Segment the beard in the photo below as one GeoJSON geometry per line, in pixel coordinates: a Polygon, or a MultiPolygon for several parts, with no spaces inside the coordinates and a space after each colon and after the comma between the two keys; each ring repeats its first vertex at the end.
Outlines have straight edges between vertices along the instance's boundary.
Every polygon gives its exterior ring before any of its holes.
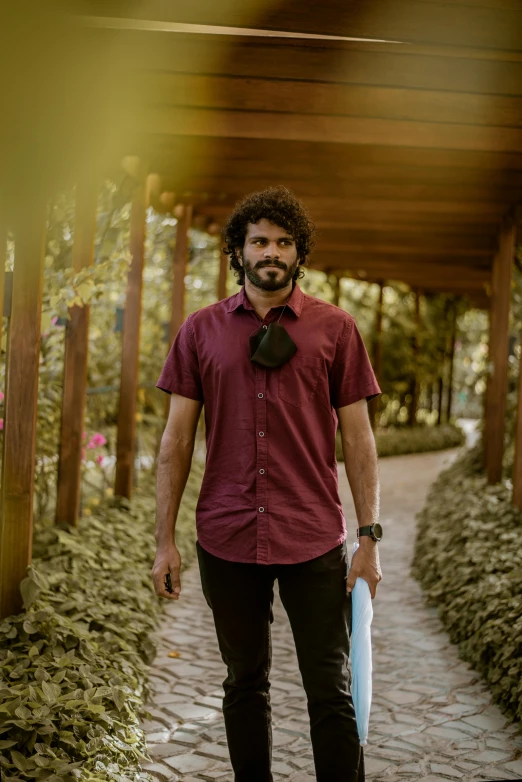
{"type": "Polygon", "coordinates": [[[243,258],[243,266],[245,275],[254,286],[265,291],[275,291],[285,288],[293,277],[299,265],[299,259],[289,266],[278,261],[273,262],[267,261],[259,262],[252,264],[245,258],[243,258]],[[263,271],[263,266],[273,265],[277,267],[280,271],[273,270],[263,271]]]}

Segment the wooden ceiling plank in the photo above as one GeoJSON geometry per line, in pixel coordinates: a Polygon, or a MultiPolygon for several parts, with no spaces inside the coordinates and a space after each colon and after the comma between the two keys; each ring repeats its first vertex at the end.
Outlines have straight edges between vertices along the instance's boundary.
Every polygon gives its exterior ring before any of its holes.
{"type": "Polygon", "coordinates": [[[326,139],[339,144],[375,144],[391,146],[522,153],[522,129],[399,121],[361,118],[333,117],[322,115],[287,114],[268,112],[247,112],[188,108],[150,107],[138,115],[137,126],[142,133],[153,128],[162,133],[171,133],[175,135],[247,138],[305,141],[322,141],[326,139]]]}
{"type": "Polygon", "coordinates": [[[522,154],[518,153],[407,147],[395,147],[373,144],[362,145],[330,143],[327,139],[315,141],[257,138],[194,136],[163,134],[153,130],[134,139],[134,145],[138,147],[141,143],[149,154],[159,154],[168,150],[178,169],[188,162],[192,171],[193,162],[199,155],[208,160],[210,167],[212,162],[227,159],[242,161],[254,159],[261,161],[269,160],[283,164],[290,159],[296,163],[314,164],[319,170],[322,166],[335,164],[340,168],[347,165],[398,166],[406,169],[417,166],[424,167],[469,169],[474,171],[499,172],[522,171],[522,154]]]}
{"type": "Polygon", "coordinates": [[[277,184],[284,185],[304,198],[326,196],[334,192],[340,198],[347,198],[408,200],[439,201],[449,198],[461,201],[496,201],[509,205],[518,200],[522,195],[522,185],[518,188],[506,186],[482,185],[461,186],[456,184],[404,183],[391,184],[368,182],[353,182],[347,179],[335,182],[326,175],[323,179],[309,180],[294,180],[281,172],[278,177],[224,178],[210,172],[206,177],[195,176],[182,180],[170,179],[168,189],[177,192],[189,191],[196,192],[209,192],[219,187],[222,192],[234,194],[255,192],[277,184]]]}
{"type": "Polygon", "coordinates": [[[447,90],[465,93],[483,93],[514,96],[522,94],[522,52],[495,50],[474,51],[468,47],[461,51],[454,49],[438,52],[413,46],[391,48],[384,45],[344,45],[323,43],[315,46],[269,40],[261,42],[257,39],[234,40],[211,38],[207,36],[168,36],[156,33],[121,32],[113,46],[113,69],[130,70],[139,76],[145,69],[176,73],[215,74],[256,78],[290,79],[430,90],[447,90]]]}
{"type": "Polygon", "coordinates": [[[475,125],[518,127],[522,124],[522,96],[484,95],[451,91],[451,83],[443,90],[427,90],[318,82],[296,80],[225,77],[214,75],[178,74],[159,72],[148,72],[145,79],[146,104],[202,108],[231,109],[246,111],[267,111],[338,116],[369,117],[398,120],[475,125]]]}

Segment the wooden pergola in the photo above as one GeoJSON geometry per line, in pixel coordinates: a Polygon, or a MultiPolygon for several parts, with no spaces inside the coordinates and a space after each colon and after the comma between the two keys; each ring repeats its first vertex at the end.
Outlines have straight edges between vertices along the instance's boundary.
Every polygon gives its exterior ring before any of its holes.
{"type": "MultiPolygon", "coordinates": [[[[139,6],[111,0],[90,0],[76,23],[104,54],[104,64],[125,94],[109,121],[113,128],[110,155],[95,161],[101,176],[123,164],[137,182],[131,220],[132,264],[126,296],[115,493],[130,497],[132,489],[145,214],[147,204],[178,217],[178,240],[174,253],[171,340],[183,321],[188,228],[191,224],[220,226],[239,197],[274,184],[285,184],[306,204],[318,229],[318,244],[308,265],[339,279],[346,276],[382,284],[389,279],[408,283],[418,294],[441,291],[467,297],[471,305],[490,311],[490,375],[486,405],[485,456],[490,483],[501,480],[506,402],[510,289],[522,189],[522,0],[407,0],[238,2],[144,0],[139,6]]],[[[1,614],[18,608],[18,584],[30,559],[34,449],[43,229],[40,206],[33,206],[34,228],[24,239],[13,224],[17,248],[10,322],[0,545],[1,614]],[[23,277],[30,270],[33,282],[24,288],[23,277]]],[[[75,309],[67,333],[57,521],[75,524],[77,517],[87,354],[88,312],[75,309]]],[[[78,183],[78,207],[74,263],[78,269],[92,262],[95,184],[84,175],[78,183]]],[[[522,511],[522,414],[518,418],[513,500],[522,511]]],[[[217,298],[226,296],[227,257],[222,255],[217,298]]]]}

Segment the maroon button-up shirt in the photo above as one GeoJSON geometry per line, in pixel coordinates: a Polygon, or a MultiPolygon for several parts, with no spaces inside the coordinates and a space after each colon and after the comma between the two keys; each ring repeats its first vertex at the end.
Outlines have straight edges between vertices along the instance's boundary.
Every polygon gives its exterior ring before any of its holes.
{"type": "Polygon", "coordinates": [[[353,317],[336,306],[306,294],[295,283],[280,322],[299,348],[292,358],[279,368],[268,369],[250,361],[249,337],[280,316],[284,305],[271,308],[262,322],[247,297],[244,287],[236,294],[190,314],[183,323],[169,351],[157,387],[204,403],[207,453],[204,477],[196,511],[197,536],[201,546],[215,556],[232,561],[263,564],[292,564],[312,559],[334,548],[346,539],[346,524],[339,495],[335,442],[338,408],[381,393],[361,337],[353,317]]]}

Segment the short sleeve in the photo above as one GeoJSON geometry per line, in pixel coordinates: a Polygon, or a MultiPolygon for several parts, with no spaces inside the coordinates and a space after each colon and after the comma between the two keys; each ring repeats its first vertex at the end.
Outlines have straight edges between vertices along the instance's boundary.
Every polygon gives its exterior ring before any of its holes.
{"type": "Polygon", "coordinates": [[[203,401],[203,397],[198,357],[191,323],[189,317],[182,324],[172,344],[156,386],[160,389],[170,394],[175,393],[199,401],[203,401]]]}
{"type": "Polygon", "coordinates": [[[332,406],[337,409],[365,398],[369,400],[382,393],[376,378],[364,343],[354,319],[350,318],[347,322],[342,336],[338,344],[334,361],[330,373],[330,397],[332,406]]]}

